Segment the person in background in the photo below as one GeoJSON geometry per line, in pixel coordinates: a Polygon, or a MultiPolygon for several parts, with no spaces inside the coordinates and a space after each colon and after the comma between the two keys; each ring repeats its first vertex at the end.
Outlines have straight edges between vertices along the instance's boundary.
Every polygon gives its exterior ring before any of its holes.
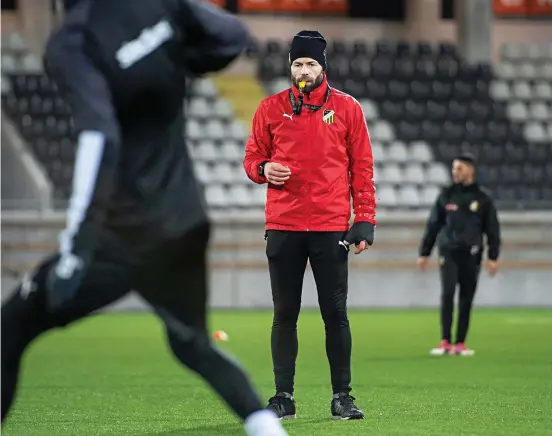
{"type": "Polygon", "coordinates": [[[490,194],[475,182],[475,160],[473,156],[466,154],[453,159],[452,172],[453,183],[442,190],[433,205],[419,249],[418,267],[424,272],[427,268],[429,258],[438,236],[441,287],[440,319],[441,323],[441,342],[438,347],[431,350],[430,354],[439,356],[449,354],[469,356],[474,354],[474,350],[469,348],[465,344],[469,328],[471,313],[482,261],[484,248],[483,235],[486,235],[487,251],[487,268],[490,276],[494,276],[498,269],[498,261],[501,243],[500,227],[496,209],[490,194]],[[454,341],[451,336],[454,308],[454,299],[457,286],[459,287],[459,305],[457,329],[454,341]]]}

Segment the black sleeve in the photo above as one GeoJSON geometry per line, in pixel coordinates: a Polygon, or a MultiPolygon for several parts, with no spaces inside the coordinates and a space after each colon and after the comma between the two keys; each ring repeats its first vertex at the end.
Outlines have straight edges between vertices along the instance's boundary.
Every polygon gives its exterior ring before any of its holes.
{"type": "Polygon", "coordinates": [[[489,260],[497,260],[500,254],[501,239],[500,226],[496,208],[492,200],[489,199],[485,210],[484,219],[484,232],[487,238],[488,253],[487,254],[489,260]]]}
{"type": "Polygon", "coordinates": [[[120,140],[119,127],[108,84],[106,79],[85,52],[82,34],[64,28],[49,41],[44,58],[45,68],[60,90],[62,95],[71,108],[77,139],[72,188],[67,215],[66,227],[60,237],[60,252],[68,252],[78,249],[88,249],[82,245],[94,245],[96,238],[91,229],[101,226],[105,218],[107,204],[112,192],[118,167],[120,140]]]}
{"type": "Polygon", "coordinates": [[[420,244],[419,251],[419,256],[426,257],[430,256],[432,250],[438,235],[445,222],[445,211],[443,205],[443,193],[441,193],[436,200],[431,210],[426,226],[425,231],[420,244]]]}
{"type": "Polygon", "coordinates": [[[182,31],[186,39],[184,56],[187,67],[192,74],[199,76],[211,72],[215,72],[225,68],[247,48],[251,41],[247,28],[236,16],[208,2],[189,0],[177,0],[180,12],[180,21],[183,27],[182,31]]]}

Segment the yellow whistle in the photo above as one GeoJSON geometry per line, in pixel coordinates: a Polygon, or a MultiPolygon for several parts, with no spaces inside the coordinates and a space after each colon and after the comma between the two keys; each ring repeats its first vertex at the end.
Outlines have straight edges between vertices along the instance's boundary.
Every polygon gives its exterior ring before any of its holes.
{"type": "Polygon", "coordinates": [[[305,81],[301,81],[300,83],[299,81],[299,88],[302,90],[304,87],[305,89],[306,83],[305,81]]]}

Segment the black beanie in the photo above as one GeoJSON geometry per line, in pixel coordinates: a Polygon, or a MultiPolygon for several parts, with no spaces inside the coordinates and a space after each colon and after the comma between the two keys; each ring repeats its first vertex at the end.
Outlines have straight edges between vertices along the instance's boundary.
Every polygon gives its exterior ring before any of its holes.
{"type": "Polygon", "coordinates": [[[314,59],[322,66],[323,70],[326,70],[327,66],[326,61],[326,49],[327,43],[322,34],[316,31],[303,30],[295,35],[291,44],[289,55],[289,60],[290,64],[299,58],[306,57],[314,59]]]}

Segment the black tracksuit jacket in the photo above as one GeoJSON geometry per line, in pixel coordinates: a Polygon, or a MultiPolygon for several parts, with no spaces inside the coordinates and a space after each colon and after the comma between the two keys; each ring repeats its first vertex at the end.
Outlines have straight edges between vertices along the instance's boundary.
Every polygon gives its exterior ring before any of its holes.
{"type": "Polygon", "coordinates": [[[432,208],[419,249],[419,255],[426,257],[430,255],[437,238],[440,251],[445,252],[457,251],[478,252],[483,253],[483,235],[486,235],[487,247],[487,256],[489,260],[497,260],[500,254],[501,239],[499,222],[496,209],[490,195],[476,183],[468,186],[456,184],[446,187],[441,191],[432,208]]]}
{"type": "Polygon", "coordinates": [[[94,245],[98,231],[107,230],[128,240],[137,239],[154,241],[179,236],[207,219],[202,193],[194,177],[193,164],[187,152],[183,135],[184,121],[183,108],[187,79],[223,69],[247,47],[250,41],[246,28],[235,16],[209,3],[197,0],[80,0],[68,11],[64,24],[49,38],[44,57],[46,71],[58,86],[71,108],[77,135],[77,147],[72,194],[68,211],[67,227],[60,240],[61,251],[71,251],[77,245],[94,245]]]}

